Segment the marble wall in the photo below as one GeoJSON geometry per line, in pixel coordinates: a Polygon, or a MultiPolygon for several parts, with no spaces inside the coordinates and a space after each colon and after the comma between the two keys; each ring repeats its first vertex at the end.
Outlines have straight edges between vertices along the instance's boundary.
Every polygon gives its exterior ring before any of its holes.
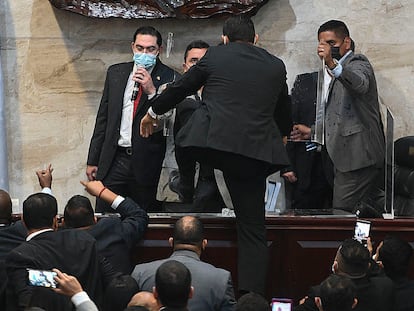
{"type": "MultiPolygon", "coordinates": [[[[152,20],[94,19],[55,9],[47,0],[26,0],[22,1],[4,0],[0,2],[0,49],[4,80],[8,145],[10,192],[13,197],[22,200],[38,188],[35,170],[51,162],[55,168],[53,189],[62,209],[67,198],[77,193],[84,193],[79,181],[85,178],[85,166],[87,151],[95,120],[107,67],[114,63],[131,60],[130,42],[135,29],[142,25],[153,25],[160,30],[165,39],[170,31],[174,34],[174,46],[168,58],[164,52],[161,56],[163,62],[181,71],[182,55],[186,44],[195,39],[203,39],[211,44],[219,43],[223,19],[189,20],[152,20]]],[[[317,27],[324,21],[335,18],[346,22],[356,43],[356,50],[367,55],[374,66],[380,93],[384,101],[393,111],[396,121],[396,137],[414,134],[414,114],[411,108],[414,92],[413,64],[414,44],[414,2],[410,0],[380,0],[376,1],[338,0],[270,0],[253,19],[260,37],[259,44],[284,60],[288,71],[288,81],[290,88],[297,74],[315,70],[319,63],[315,52],[317,27]]]]}

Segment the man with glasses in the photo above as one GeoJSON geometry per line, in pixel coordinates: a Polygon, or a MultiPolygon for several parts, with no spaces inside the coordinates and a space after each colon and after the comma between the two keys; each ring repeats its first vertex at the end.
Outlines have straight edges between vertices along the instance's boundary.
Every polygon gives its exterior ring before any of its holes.
{"type": "MultiPolygon", "coordinates": [[[[327,161],[332,161],[334,167],[333,196],[333,208],[354,212],[361,210],[361,202],[366,203],[368,198],[373,195],[375,181],[378,177],[384,161],[384,154],[385,142],[382,123],[380,114],[376,81],[373,69],[367,58],[363,55],[352,53],[352,42],[347,26],[342,21],[330,20],[319,27],[318,34],[319,44],[317,50],[319,57],[324,60],[326,65],[325,76],[326,94],[322,94],[326,100],[325,123],[325,145],[322,151],[327,161]]],[[[301,125],[295,125],[291,135],[291,139],[310,139],[311,129],[301,125]]]]}
{"type": "MultiPolygon", "coordinates": [[[[160,86],[175,81],[178,75],[175,71],[162,63],[159,58],[162,47],[162,36],[154,27],[144,26],[136,30],[131,44],[131,48],[134,55],[134,62],[116,64],[109,67],[92,137],[89,149],[86,173],[89,180],[101,180],[110,189],[123,196],[129,196],[144,209],[148,210],[154,206],[159,178],[166,147],[166,142],[162,132],[162,124],[158,121],[153,124],[156,134],[149,139],[142,138],[139,134],[139,126],[141,118],[145,115],[148,109],[148,100],[156,94],[160,86]]],[[[111,207],[97,196],[96,212],[111,211],[111,207]]]]}

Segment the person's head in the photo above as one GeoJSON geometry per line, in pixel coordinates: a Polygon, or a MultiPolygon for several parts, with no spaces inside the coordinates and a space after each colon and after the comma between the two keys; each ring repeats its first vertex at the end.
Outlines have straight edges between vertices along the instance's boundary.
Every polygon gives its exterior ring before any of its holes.
{"type": "Polygon", "coordinates": [[[158,56],[162,47],[162,38],[160,32],[151,26],[145,26],[138,28],[135,32],[133,36],[133,40],[131,43],[131,47],[134,54],[138,53],[143,54],[150,54],[156,56],[158,56]]]}
{"type": "Polygon", "coordinates": [[[136,281],[132,276],[128,275],[119,275],[112,279],[110,283],[106,286],[106,293],[104,299],[104,303],[106,310],[117,311],[121,311],[125,309],[129,303],[131,299],[139,290],[138,285],[136,281]]]}
{"type": "Polygon", "coordinates": [[[0,223],[8,224],[11,222],[12,214],[12,202],[8,192],[5,191],[0,189],[0,223]]]}
{"type": "Polygon", "coordinates": [[[188,300],[193,296],[193,289],[191,285],[191,273],[185,265],[175,260],[170,260],[165,262],[157,269],[155,277],[155,286],[153,289],[154,296],[160,303],[163,306],[171,308],[183,308],[187,306],[188,300]]]}
{"type": "Polygon", "coordinates": [[[385,238],[379,248],[377,260],[380,261],[386,275],[392,279],[400,278],[407,276],[409,266],[413,252],[413,250],[409,243],[397,237],[390,236],[385,238]]]}
{"type": "Polygon", "coordinates": [[[189,249],[195,251],[200,255],[202,250],[206,247],[207,243],[207,239],[204,239],[203,226],[202,222],[197,218],[193,216],[185,216],[176,221],[173,231],[173,236],[169,240],[170,244],[173,246],[174,250],[181,249],[189,249]]]}
{"type": "Polygon", "coordinates": [[[333,55],[335,54],[338,56],[336,58],[344,56],[348,51],[352,49],[352,41],[350,37],[349,31],[345,23],[341,21],[337,20],[330,20],[321,25],[318,30],[318,38],[319,42],[324,42],[328,43],[331,47],[331,51],[333,55]]]}
{"type": "Polygon", "coordinates": [[[190,43],[186,48],[184,55],[183,71],[185,72],[189,70],[190,67],[194,65],[204,56],[207,51],[208,47],[209,49],[209,44],[204,41],[200,40],[195,40],[190,43]]]}
{"type": "Polygon", "coordinates": [[[350,278],[359,278],[365,276],[369,266],[370,255],[368,249],[363,245],[359,242],[353,239],[346,239],[339,248],[336,255],[332,268],[334,273],[347,276],[350,278]]]}
{"type": "Polygon", "coordinates": [[[255,32],[254,24],[250,17],[242,15],[239,15],[230,17],[226,20],[223,26],[223,32],[222,39],[224,44],[231,42],[235,42],[237,41],[242,42],[246,42],[255,44],[258,40],[258,36],[255,32]]]}
{"type": "Polygon", "coordinates": [[[258,294],[251,292],[240,297],[236,305],[236,311],[270,311],[270,305],[268,301],[262,296],[258,294]]]}
{"type": "Polygon", "coordinates": [[[29,232],[50,228],[55,229],[57,228],[57,203],[56,199],[52,196],[48,194],[42,193],[36,193],[29,196],[23,203],[23,221],[26,227],[29,232]]]}
{"type": "Polygon", "coordinates": [[[345,276],[337,275],[333,274],[323,281],[320,286],[320,293],[319,297],[315,297],[315,303],[320,311],[351,311],[357,304],[356,292],[356,288],[353,282],[349,278],[345,276]]]}
{"type": "Polygon", "coordinates": [[[72,228],[79,228],[83,227],[90,226],[96,223],[96,219],[94,213],[90,200],[86,197],[81,195],[73,195],[68,201],[65,207],[64,212],[64,216],[63,223],[65,227],[72,228]]]}
{"type": "Polygon", "coordinates": [[[128,304],[128,307],[137,306],[141,306],[146,308],[147,310],[152,311],[157,311],[159,310],[161,306],[159,305],[152,292],[142,291],[137,293],[133,296],[128,304]]]}

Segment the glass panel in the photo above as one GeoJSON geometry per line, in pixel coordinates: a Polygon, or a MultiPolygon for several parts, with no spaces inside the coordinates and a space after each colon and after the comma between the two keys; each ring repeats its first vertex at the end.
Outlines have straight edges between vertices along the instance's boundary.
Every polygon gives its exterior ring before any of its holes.
{"type": "Polygon", "coordinates": [[[324,144],[324,138],[325,116],[325,103],[326,101],[324,97],[325,91],[324,87],[325,83],[324,82],[324,76],[325,64],[324,59],[322,59],[321,66],[318,72],[317,93],[316,110],[315,121],[315,125],[313,137],[311,139],[315,142],[322,145],[324,144]]]}

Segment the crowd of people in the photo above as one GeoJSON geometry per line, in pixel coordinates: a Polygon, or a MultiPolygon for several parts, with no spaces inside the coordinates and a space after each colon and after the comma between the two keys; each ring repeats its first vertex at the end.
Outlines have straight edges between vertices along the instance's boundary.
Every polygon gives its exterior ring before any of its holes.
{"type": "MultiPolygon", "coordinates": [[[[11,225],[11,204],[7,193],[0,192],[4,223],[0,232],[0,245],[2,309],[9,310],[112,310],[270,310],[270,303],[265,299],[268,258],[264,203],[267,176],[282,169],[286,178],[293,183],[302,178],[291,164],[285,145],[289,136],[291,141],[311,141],[313,124],[292,123],[292,109],[286,81],[286,69],[282,60],[256,45],[258,38],[251,18],[241,15],[228,18],[223,25],[222,44],[213,47],[202,41],[191,42],[184,55],[184,72],[183,76],[161,62],[162,38],[160,33],[151,26],[139,27],[132,37],[131,48],[134,55],[132,62],[116,64],[109,67],[88,154],[86,173],[88,180],[81,182],[87,192],[96,198],[96,211],[113,215],[96,220],[90,199],[78,194],[68,200],[62,219],[58,220],[56,200],[51,192],[52,166],[36,172],[43,192],[31,194],[23,203],[22,220],[11,225]],[[130,259],[130,251],[143,236],[148,224],[148,212],[154,208],[158,183],[166,148],[165,125],[176,107],[174,135],[178,172],[170,181],[171,188],[183,202],[203,202],[208,196],[217,195],[213,169],[221,170],[233,204],[236,217],[238,253],[238,289],[234,290],[230,272],[213,266],[200,260],[200,255],[207,245],[201,221],[194,216],[184,216],[176,222],[170,242],[173,251],[169,258],[135,266],[130,259]],[[55,272],[56,289],[29,285],[27,281],[28,268],[55,272]],[[212,190],[204,197],[194,188],[196,162],[200,163],[199,179],[212,190]]],[[[346,25],[342,21],[330,20],[319,27],[317,52],[324,64],[325,142],[315,163],[327,173],[325,184],[333,188],[331,203],[333,208],[353,212],[369,194],[384,162],[384,139],[374,72],[367,58],[353,52],[353,43],[346,25]]],[[[412,250],[402,246],[405,242],[391,238],[385,240],[376,251],[376,263],[371,258],[373,250],[353,240],[344,241],[338,251],[332,266],[333,273],[311,291],[293,310],[345,311],[350,310],[407,310],[414,306],[410,293],[412,285],[406,275],[412,250]],[[408,259],[397,262],[390,253],[400,252],[408,259]]],[[[303,198],[310,194],[302,191],[303,198]]]]}
{"type": "MultiPolygon", "coordinates": [[[[22,219],[15,222],[11,220],[11,201],[7,192],[0,190],[0,207],[2,227],[0,231],[0,306],[2,310],[147,310],[151,311],[166,310],[207,310],[274,311],[285,310],[273,308],[270,302],[259,293],[253,292],[235,294],[230,272],[202,261],[200,257],[208,242],[204,235],[202,222],[196,216],[183,216],[176,221],[172,234],[168,240],[172,250],[171,256],[165,259],[134,265],[126,264],[125,259],[130,257],[131,248],[142,236],[148,224],[148,214],[129,198],[123,198],[105,187],[100,181],[83,182],[84,187],[92,195],[99,196],[111,203],[120,216],[105,217],[96,222],[88,198],[76,195],[69,199],[65,207],[63,218],[58,220],[56,200],[51,192],[51,172],[50,168],[38,172],[40,184],[44,186],[41,192],[32,194],[24,201],[22,219]],[[55,273],[54,277],[45,284],[28,285],[28,271],[32,269],[55,273]],[[128,201],[131,209],[128,214],[128,201]]],[[[388,236],[374,249],[368,237],[367,246],[354,239],[345,240],[338,249],[332,264],[332,274],[310,289],[306,297],[291,307],[296,311],[342,311],[361,310],[406,311],[414,309],[414,281],[408,278],[413,249],[409,243],[395,236],[388,236]]]]}

